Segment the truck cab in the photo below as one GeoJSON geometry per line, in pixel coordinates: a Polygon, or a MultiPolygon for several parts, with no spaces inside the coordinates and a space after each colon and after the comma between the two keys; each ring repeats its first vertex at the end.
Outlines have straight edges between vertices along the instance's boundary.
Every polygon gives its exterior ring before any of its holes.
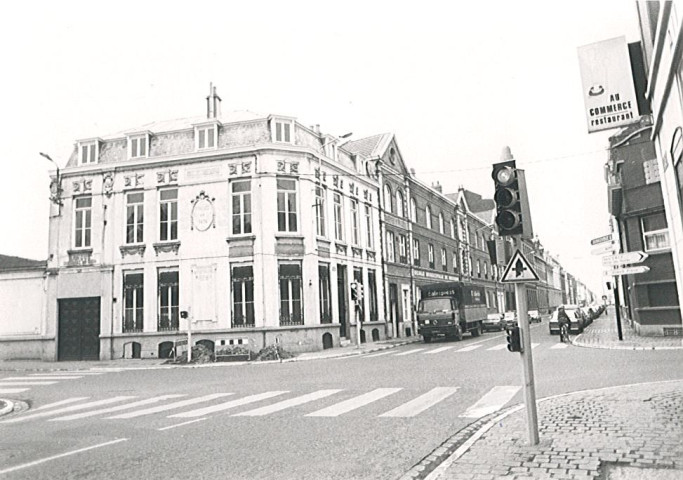
{"type": "MultiPolygon", "coordinates": [[[[418,334],[422,335],[426,344],[436,337],[456,338],[454,339],[461,340],[465,332],[471,332],[474,337],[481,334],[483,330],[482,321],[486,316],[486,305],[470,305],[472,297],[472,287],[459,283],[445,283],[430,285],[422,287],[422,298],[418,305],[417,317],[418,325],[418,334]],[[464,297],[463,290],[467,293],[464,297]]],[[[475,295],[476,299],[482,295],[475,295]]]]}

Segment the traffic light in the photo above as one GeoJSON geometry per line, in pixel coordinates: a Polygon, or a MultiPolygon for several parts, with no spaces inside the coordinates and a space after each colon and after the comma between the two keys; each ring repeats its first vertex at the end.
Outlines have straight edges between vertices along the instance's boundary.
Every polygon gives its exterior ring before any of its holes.
{"type": "Polygon", "coordinates": [[[517,325],[506,329],[507,337],[507,349],[511,352],[522,352],[521,338],[520,329],[517,325]]]}
{"type": "Polygon", "coordinates": [[[363,296],[363,284],[355,280],[351,282],[351,292],[352,300],[357,303],[358,303],[362,302],[363,296]]]}
{"type": "Polygon", "coordinates": [[[505,236],[518,235],[522,234],[522,215],[520,191],[518,177],[518,173],[515,160],[508,161],[494,164],[492,175],[495,187],[494,200],[496,204],[497,213],[495,219],[498,229],[499,236],[505,236]]]}

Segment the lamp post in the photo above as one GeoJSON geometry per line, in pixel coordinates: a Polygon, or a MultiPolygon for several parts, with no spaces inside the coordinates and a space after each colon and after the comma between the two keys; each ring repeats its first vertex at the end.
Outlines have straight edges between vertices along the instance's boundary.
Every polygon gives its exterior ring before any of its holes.
{"type": "Polygon", "coordinates": [[[54,181],[50,184],[51,195],[50,200],[57,205],[61,207],[63,205],[61,199],[62,188],[61,187],[61,182],[60,169],[58,165],[48,154],[39,151],[39,154],[54,164],[56,168],[56,177],[54,181]]]}

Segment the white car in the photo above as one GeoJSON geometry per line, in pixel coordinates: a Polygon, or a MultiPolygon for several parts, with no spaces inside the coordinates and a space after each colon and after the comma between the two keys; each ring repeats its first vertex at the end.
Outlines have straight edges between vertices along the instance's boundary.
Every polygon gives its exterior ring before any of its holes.
{"type": "Polygon", "coordinates": [[[486,331],[492,330],[496,330],[501,331],[505,329],[505,323],[503,314],[499,313],[492,313],[487,315],[487,318],[481,323],[486,331]]]}

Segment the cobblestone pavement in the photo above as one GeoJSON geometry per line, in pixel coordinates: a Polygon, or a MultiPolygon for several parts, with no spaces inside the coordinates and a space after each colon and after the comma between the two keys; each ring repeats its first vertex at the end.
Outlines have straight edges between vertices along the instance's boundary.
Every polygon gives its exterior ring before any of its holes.
{"type": "MultiPolygon", "coordinates": [[[[478,480],[504,478],[517,479],[583,479],[638,478],[649,479],[683,477],[683,380],[611,388],[564,395],[541,401],[538,406],[540,444],[535,446],[528,445],[525,411],[519,408],[509,415],[488,423],[489,429],[459,458],[450,458],[426,477],[430,480],[478,480]]],[[[412,478],[426,478],[415,474],[412,478]]]]}

